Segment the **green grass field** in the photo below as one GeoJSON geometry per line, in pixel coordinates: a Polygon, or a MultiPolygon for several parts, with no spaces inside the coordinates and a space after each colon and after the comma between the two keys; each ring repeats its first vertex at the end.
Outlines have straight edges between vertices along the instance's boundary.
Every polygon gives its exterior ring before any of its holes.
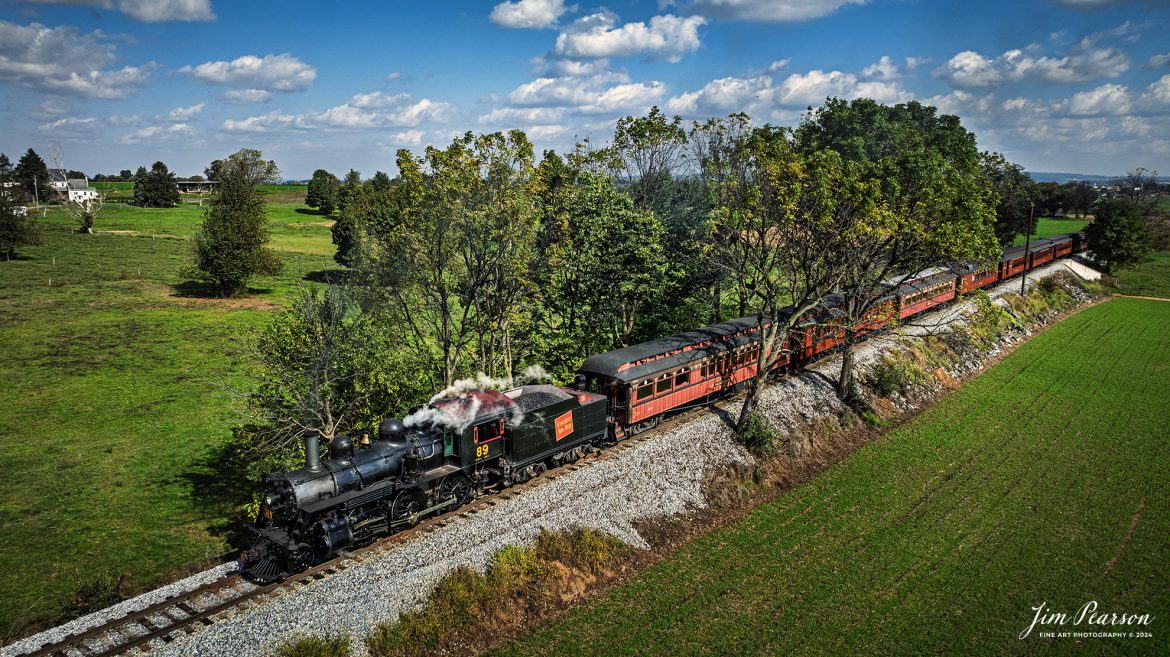
{"type": "MultiPolygon", "coordinates": [[[[1038,218],[1036,233],[1031,236],[1032,241],[1059,235],[1080,231],[1089,223],[1085,220],[1053,217],[1038,218]]],[[[1021,246],[1025,245],[1027,238],[1021,235],[1015,239],[1012,246],[1021,246]]]]}
{"type": "Polygon", "coordinates": [[[1170,252],[1153,253],[1149,260],[1133,268],[1119,271],[1115,276],[1118,291],[1124,294],[1140,296],[1150,296],[1162,298],[1170,298],[1170,252]]]}
{"type": "MultiPolygon", "coordinates": [[[[272,247],[278,250],[331,256],[335,251],[331,238],[330,227],[333,221],[303,204],[303,194],[295,191],[272,192],[267,195],[272,247]]],[[[107,203],[95,223],[95,231],[148,236],[190,237],[198,230],[205,209],[193,199],[185,198],[183,203],[173,208],[141,208],[124,203],[107,203]]],[[[64,211],[49,206],[43,224],[48,227],[70,228],[76,224],[64,211]]]]}
{"type": "Polygon", "coordinates": [[[133,584],[143,585],[228,548],[225,535],[235,499],[218,485],[215,460],[238,415],[241,402],[226,391],[225,384],[238,383],[245,364],[240,340],[289,300],[299,285],[317,285],[315,272],[334,268],[328,227],[313,225],[322,218],[299,214],[289,201],[270,207],[276,245],[286,266],[282,275],[253,280],[248,298],[219,300],[189,295],[178,272],[189,260],[186,240],[148,235],[189,235],[199,219],[197,209],[152,210],[110,205],[96,223],[100,234],[85,237],[69,231],[68,218],[50,212],[45,224],[45,244],[20,249],[20,258],[0,265],[0,375],[6,383],[0,390],[0,521],[0,637],[10,636],[19,627],[55,616],[79,584],[96,576],[128,573],[133,584]]]}
{"type": "Polygon", "coordinates": [[[678,655],[1166,654],[1170,643],[1170,574],[1166,566],[1170,542],[1170,303],[1117,299],[1086,310],[1043,333],[924,414],[870,444],[805,485],[756,510],[739,523],[705,537],[626,584],[495,653],[499,655],[678,655]],[[1152,614],[1154,639],[1018,639],[1041,602],[1071,614],[1090,599],[1099,602],[1100,611],[1152,614]]]}

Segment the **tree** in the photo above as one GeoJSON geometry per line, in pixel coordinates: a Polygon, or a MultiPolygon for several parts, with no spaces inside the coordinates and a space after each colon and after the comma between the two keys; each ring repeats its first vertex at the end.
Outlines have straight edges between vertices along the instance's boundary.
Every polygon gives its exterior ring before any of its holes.
{"type": "Polygon", "coordinates": [[[785,352],[787,340],[796,325],[840,282],[841,272],[834,260],[841,231],[838,222],[843,215],[838,187],[830,169],[841,162],[836,156],[817,154],[807,158],[797,151],[788,131],[770,126],[747,131],[730,131],[729,138],[715,141],[720,151],[707,161],[712,207],[712,260],[742,290],[748,306],[753,310],[758,328],[759,350],[754,356],[758,373],[751,378],[736,426],[737,435],[743,433],[754,413],[763,383],[785,352]]]}
{"type": "Polygon", "coordinates": [[[848,169],[842,184],[842,204],[851,196],[859,211],[842,229],[839,258],[842,272],[843,315],[835,321],[846,333],[837,388],[842,399],[854,401],[853,345],[877,313],[892,321],[893,309],[880,306],[891,288],[896,288],[924,268],[968,260],[988,262],[999,252],[994,233],[995,184],[985,178],[988,166],[1011,180],[1022,173],[993,157],[980,157],[973,134],[963,128],[956,116],[937,114],[936,108],[914,102],[884,107],[868,98],[849,101],[830,99],[823,107],[805,117],[796,135],[805,154],[831,152],[840,155],[848,169]]]}
{"type": "Polygon", "coordinates": [[[0,251],[4,254],[5,260],[11,260],[16,254],[17,247],[41,243],[41,234],[34,216],[24,207],[17,202],[16,195],[13,188],[0,187],[0,251]]]}
{"type": "Polygon", "coordinates": [[[308,184],[305,202],[307,206],[320,209],[324,215],[332,215],[337,205],[341,181],[333,174],[323,169],[317,169],[308,184]]]}
{"type": "Polygon", "coordinates": [[[122,181],[131,181],[133,177],[132,172],[128,169],[124,170],[121,170],[118,175],[118,179],[122,181]]]}
{"type": "Polygon", "coordinates": [[[1009,246],[1014,240],[1017,234],[1034,234],[1036,226],[1035,201],[1035,184],[1021,166],[1010,162],[1001,154],[985,152],[980,155],[980,164],[985,184],[999,199],[996,206],[995,235],[1001,246],[1009,246]]]}
{"type": "Polygon", "coordinates": [[[13,166],[10,160],[6,154],[0,152],[0,183],[11,181],[13,174],[13,166]]]}
{"type": "Polygon", "coordinates": [[[647,117],[628,116],[617,121],[613,145],[608,151],[627,184],[635,207],[640,210],[660,210],[659,205],[668,186],[685,158],[686,134],[681,125],[681,118],[677,115],[671,121],[656,107],[652,107],[647,117]]]}
{"type": "Polygon", "coordinates": [[[146,197],[148,185],[148,172],[144,166],[140,166],[137,170],[133,177],[134,182],[132,204],[139,207],[144,207],[146,204],[146,197]]]}
{"type": "Polygon", "coordinates": [[[1132,198],[1114,198],[1100,200],[1095,207],[1096,217],[1085,229],[1090,251],[1095,262],[1108,274],[1135,265],[1145,260],[1151,250],[1151,236],[1143,216],[1140,204],[1132,198]]]}
{"type": "Polygon", "coordinates": [[[360,172],[351,169],[346,175],[337,192],[337,208],[343,212],[350,206],[358,203],[363,192],[363,185],[360,172]]]}
{"type": "Polygon", "coordinates": [[[1087,215],[1100,195],[1087,180],[1065,183],[1064,197],[1066,205],[1066,210],[1071,210],[1078,218],[1087,215]]]}
{"type": "Polygon", "coordinates": [[[13,179],[18,182],[26,197],[42,202],[51,198],[52,192],[49,170],[43,159],[30,147],[19,161],[13,172],[13,179]]]}
{"type": "MultiPolygon", "coordinates": [[[[71,191],[66,191],[61,200],[61,207],[79,224],[79,232],[87,234],[94,234],[93,226],[98,215],[104,207],[105,198],[99,194],[93,197],[88,196],[78,199],[73,198],[71,191]]],[[[63,152],[58,145],[52,145],[49,150],[55,167],[58,171],[65,171],[63,152]]],[[[79,175],[84,178],[84,173],[79,175]]]]}
{"type": "Polygon", "coordinates": [[[219,183],[208,204],[201,227],[191,241],[194,265],[184,270],[185,275],[209,284],[218,297],[236,296],[243,292],[251,278],[258,275],[273,275],[280,271],[282,263],[278,255],[267,247],[269,234],[264,200],[256,188],[258,171],[268,167],[255,165],[261,154],[257,151],[240,151],[245,154],[236,161],[236,154],[223,161],[219,183]]]}
{"type": "Polygon", "coordinates": [[[261,151],[245,148],[231,155],[226,160],[215,160],[203,171],[208,180],[217,182],[230,177],[254,186],[258,184],[274,182],[280,178],[280,171],[275,162],[270,160],[263,160],[261,151]]]}
{"type": "Polygon", "coordinates": [[[166,165],[160,161],[156,161],[149,172],[140,166],[140,175],[135,176],[134,200],[136,205],[143,207],[175,207],[180,201],[176,176],[170,172],[166,165]]]}
{"type": "MultiPolygon", "coordinates": [[[[400,149],[397,161],[400,174],[397,202],[401,204],[393,223],[364,247],[363,265],[370,280],[380,287],[414,351],[435,364],[433,371],[440,372],[445,386],[450,384],[461,370],[473,363],[484,371],[511,370],[509,340],[511,323],[518,305],[517,297],[534,239],[535,213],[528,191],[532,166],[532,147],[521,132],[475,136],[468,132],[444,149],[428,147],[422,159],[400,149]]],[[[361,200],[345,204],[343,216],[361,200]]]]}

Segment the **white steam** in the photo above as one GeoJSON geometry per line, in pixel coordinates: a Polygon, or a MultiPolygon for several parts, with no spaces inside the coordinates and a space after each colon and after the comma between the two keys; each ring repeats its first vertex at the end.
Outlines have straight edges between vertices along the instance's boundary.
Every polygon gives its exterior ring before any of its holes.
{"type": "MultiPolygon", "coordinates": [[[[523,372],[512,378],[492,378],[481,372],[474,377],[458,380],[432,397],[428,403],[403,419],[403,424],[408,427],[430,424],[450,428],[456,432],[462,432],[474,422],[479,413],[481,405],[480,399],[467,393],[478,390],[505,390],[524,385],[529,385],[551,380],[551,376],[540,365],[529,365],[523,372]],[[439,401],[448,401],[440,406],[434,406],[439,401]]],[[[523,420],[523,413],[517,412],[509,421],[509,425],[516,426],[523,420]]]]}

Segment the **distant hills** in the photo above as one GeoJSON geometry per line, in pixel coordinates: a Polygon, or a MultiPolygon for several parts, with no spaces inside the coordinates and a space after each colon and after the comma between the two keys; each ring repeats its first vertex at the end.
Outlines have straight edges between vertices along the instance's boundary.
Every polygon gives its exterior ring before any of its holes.
{"type": "MultiPolygon", "coordinates": [[[[1075,173],[1049,172],[1028,172],[1032,179],[1037,182],[1054,182],[1060,184],[1072,181],[1086,181],[1095,185],[1111,184],[1118,176],[1109,176],[1075,173]]],[[[1170,176],[1158,176],[1158,182],[1163,183],[1170,182],[1170,176]]]]}

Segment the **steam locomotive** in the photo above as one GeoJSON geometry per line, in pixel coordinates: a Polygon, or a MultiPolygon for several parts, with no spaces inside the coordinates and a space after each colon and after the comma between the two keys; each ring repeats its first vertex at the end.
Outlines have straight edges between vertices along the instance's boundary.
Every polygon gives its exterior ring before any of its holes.
{"type": "Polygon", "coordinates": [[[607,435],[607,400],[602,395],[549,385],[529,385],[503,391],[475,390],[426,405],[403,420],[392,417],[381,422],[375,440],[338,436],[329,443],[329,459],[320,459],[318,435],[311,433],[305,437],[306,467],[269,477],[256,523],[250,527],[255,543],[240,556],[241,571],[255,581],[266,582],[299,572],[347,547],[360,544],[380,534],[411,527],[426,515],[462,506],[489,487],[509,486],[526,481],[553,466],[570,463],[601,447],[607,435]]]}
{"type": "MultiPolygon", "coordinates": [[[[531,384],[504,391],[476,390],[427,404],[402,421],[391,417],[380,424],[375,441],[338,436],[329,444],[329,459],[321,460],[316,434],[305,437],[306,467],[270,477],[253,531],[255,544],[240,556],[241,571],[256,581],[271,581],[305,569],[350,546],[360,545],[379,535],[410,527],[429,514],[458,508],[490,488],[510,486],[657,425],[665,414],[712,400],[756,375],[760,345],[757,318],[746,317],[592,356],[584,361],[573,388],[531,384]]],[[[972,262],[923,272],[906,281],[892,283],[860,333],[880,330],[895,316],[903,320],[957,299],[959,295],[1008,279],[1088,248],[1083,234],[1070,234],[1007,250],[996,267],[972,262]]],[[[846,338],[840,323],[842,297],[833,294],[798,320],[772,369],[779,371],[794,370],[836,348],[846,338]]]]}

